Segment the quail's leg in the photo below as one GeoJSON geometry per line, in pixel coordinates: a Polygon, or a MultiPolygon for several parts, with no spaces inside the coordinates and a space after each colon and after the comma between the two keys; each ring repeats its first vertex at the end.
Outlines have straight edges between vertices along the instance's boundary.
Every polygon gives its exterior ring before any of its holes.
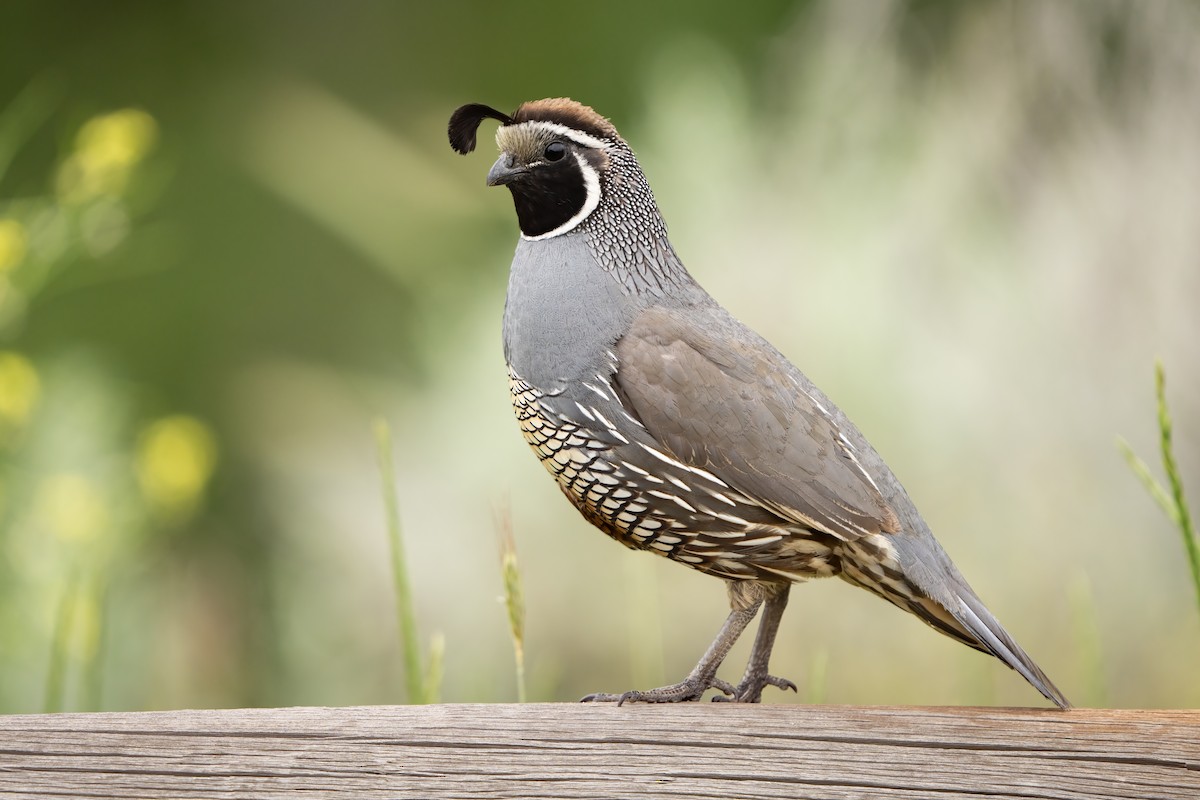
{"type": "Polygon", "coordinates": [[[768,674],[768,666],[771,653],[781,619],[787,604],[790,584],[779,584],[777,592],[767,595],[763,613],[746,670],[739,685],[735,686],[718,681],[718,687],[730,697],[716,696],[713,700],[749,703],[760,703],[762,690],[767,685],[797,691],[797,687],[791,681],[768,674]]]}
{"type": "Polygon", "coordinates": [[[717,669],[744,630],[757,613],[761,601],[757,601],[746,607],[734,607],[717,636],[691,673],[681,682],[673,685],[642,691],[635,690],[619,694],[595,693],[582,698],[581,702],[615,702],[620,705],[627,701],[655,703],[667,703],[699,700],[706,690],[717,687],[726,692],[729,684],[716,678],[717,669]]]}

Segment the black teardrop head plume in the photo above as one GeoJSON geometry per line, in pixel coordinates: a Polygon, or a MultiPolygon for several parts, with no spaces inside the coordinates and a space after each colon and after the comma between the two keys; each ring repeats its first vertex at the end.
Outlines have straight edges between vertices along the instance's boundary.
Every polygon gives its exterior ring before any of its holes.
{"type": "Polygon", "coordinates": [[[476,145],[476,136],[477,130],[484,118],[490,118],[498,120],[506,125],[513,124],[514,121],[512,117],[486,105],[475,103],[460,106],[452,115],[449,121],[448,130],[449,141],[452,148],[457,152],[464,155],[474,150],[476,145]]]}

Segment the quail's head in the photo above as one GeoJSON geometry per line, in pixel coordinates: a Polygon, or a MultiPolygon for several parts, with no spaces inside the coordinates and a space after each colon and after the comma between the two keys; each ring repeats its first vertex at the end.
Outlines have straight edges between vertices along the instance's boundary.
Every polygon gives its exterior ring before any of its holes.
{"type": "Polygon", "coordinates": [[[537,238],[569,230],[593,212],[601,200],[601,181],[610,167],[610,149],[615,148],[627,149],[613,125],[591,108],[566,98],[554,98],[524,103],[511,116],[483,104],[467,104],[456,110],[449,123],[449,136],[452,147],[464,155],[475,148],[477,129],[485,118],[501,121],[496,139],[500,154],[487,175],[487,185],[507,187],[512,193],[521,230],[527,238],[537,238]]]}

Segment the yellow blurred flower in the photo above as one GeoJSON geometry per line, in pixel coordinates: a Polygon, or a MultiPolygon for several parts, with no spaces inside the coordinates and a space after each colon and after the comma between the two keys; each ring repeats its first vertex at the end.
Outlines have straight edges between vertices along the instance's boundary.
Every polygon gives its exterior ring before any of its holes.
{"type": "Polygon", "coordinates": [[[36,370],[29,360],[17,353],[10,351],[0,351],[0,428],[21,425],[27,420],[35,405],[40,392],[40,382],[36,370]]]}
{"type": "Polygon", "coordinates": [[[215,440],[210,430],[205,424],[190,416],[177,415],[161,419],[148,426],[141,436],[137,454],[137,471],[142,490],[150,503],[171,514],[183,514],[191,510],[204,490],[214,470],[217,455],[215,440]]]}
{"type": "Polygon", "coordinates": [[[76,139],[76,150],[60,166],[58,177],[58,193],[63,202],[72,204],[81,203],[104,194],[117,195],[124,191],[132,168],[145,157],[157,139],[157,122],[147,113],[137,109],[125,109],[92,118],[81,129],[76,139]]]}
{"type": "Polygon", "coordinates": [[[10,271],[21,262],[25,254],[27,245],[27,233],[23,224],[15,219],[7,218],[0,218],[0,274],[10,271]]]}
{"type": "Polygon", "coordinates": [[[37,517],[54,535],[66,541],[80,542],[92,540],[106,527],[109,516],[108,505],[99,488],[84,476],[74,473],[61,473],[49,477],[42,483],[37,492],[36,503],[37,517]]]}

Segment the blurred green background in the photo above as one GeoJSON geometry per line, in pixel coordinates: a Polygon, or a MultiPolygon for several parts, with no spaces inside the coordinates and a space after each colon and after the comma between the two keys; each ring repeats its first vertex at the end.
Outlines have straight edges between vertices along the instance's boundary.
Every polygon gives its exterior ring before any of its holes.
{"type": "MultiPolygon", "coordinates": [[[[526,99],[570,94],[611,117],[641,156],[684,262],[714,295],[779,346],[854,418],[900,476],[944,545],[998,616],[1077,704],[1184,706],[1200,704],[1200,626],[1178,537],[1130,474],[1113,444],[1119,433],[1156,465],[1151,362],[1164,357],[1183,473],[1200,494],[1200,10],[1188,2],[919,2],[609,3],[41,2],[11,0],[0,12],[0,711],[383,703],[406,699],[372,422],[383,416],[394,429],[399,503],[423,648],[444,636],[444,701],[510,701],[516,696],[498,553],[497,509],[509,509],[525,582],[530,699],[559,700],[676,680],[691,667],[726,613],[720,582],[610,542],[577,517],[523,443],[510,410],[498,329],[516,225],[506,192],[485,189],[491,131],[469,159],[450,153],[444,123],[455,106],[472,100],[510,109],[526,99]]],[[[1014,674],[840,580],[796,590],[772,667],[803,687],[773,702],[1036,704],[1041,699],[1014,674]]],[[[724,677],[740,675],[746,644],[732,655],[724,677]]]]}

